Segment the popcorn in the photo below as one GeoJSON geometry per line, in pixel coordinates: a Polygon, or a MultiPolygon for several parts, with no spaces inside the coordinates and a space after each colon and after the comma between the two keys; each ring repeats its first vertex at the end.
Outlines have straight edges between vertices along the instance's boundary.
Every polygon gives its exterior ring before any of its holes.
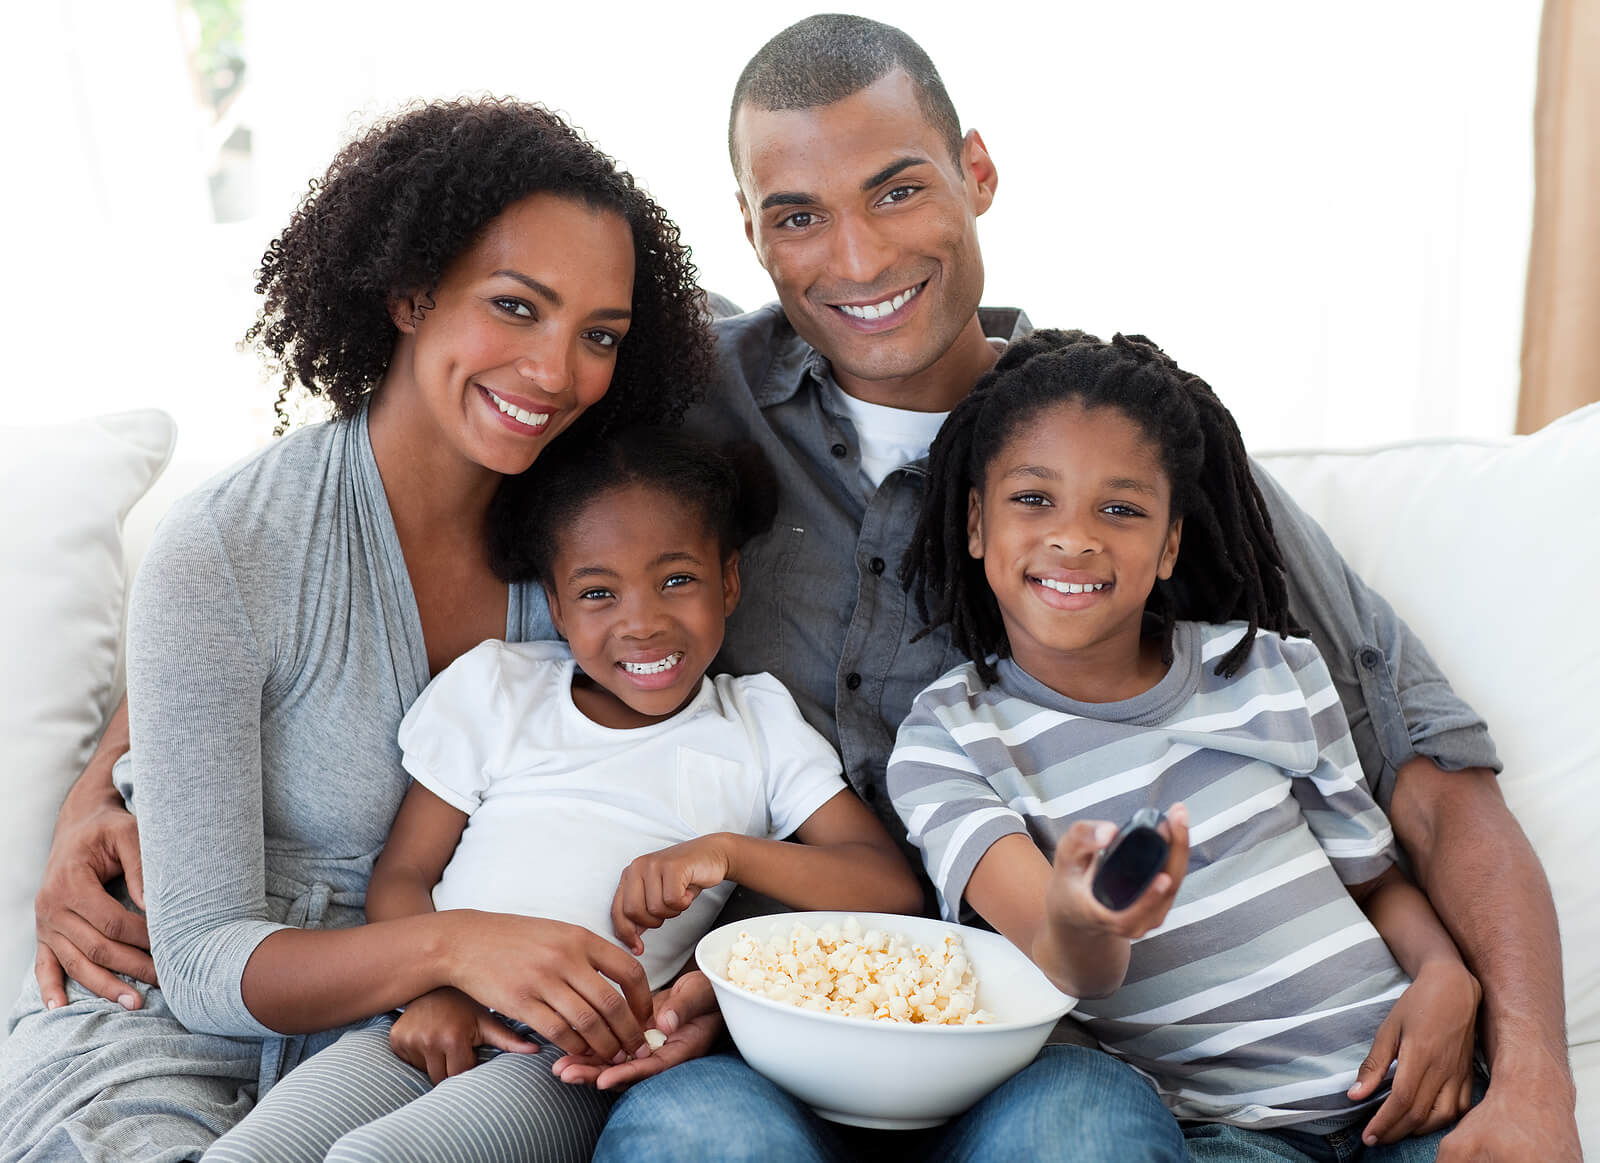
{"type": "Polygon", "coordinates": [[[788,938],[761,942],[742,931],[732,946],[727,973],[728,981],[757,995],[809,1010],[874,1020],[947,1025],[979,1024],[994,1018],[976,1006],[977,983],[960,939],[950,932],[931,950],[904,937],[862,927],[853,916],[840,924],[827,922],[815,930],[797,922],[788,938]]]}

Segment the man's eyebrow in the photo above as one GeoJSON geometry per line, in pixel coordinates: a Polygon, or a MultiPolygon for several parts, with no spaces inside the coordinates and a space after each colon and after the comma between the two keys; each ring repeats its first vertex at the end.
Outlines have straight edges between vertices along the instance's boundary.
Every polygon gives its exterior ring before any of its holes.
{"type": "MultiPolygon", "coordinates": [[[[564,304],[560,294],[552,288],[527,275],[511,269],[500,269],[493,272],[494,276],[509,278],[522,284],[545,300],[553,307],[559,308],[564,304]]],[[[594,318],[610,320],[631,320],[631,310],[626,308],[601,308],[591,313],[594,318]]]]}
{"type": "Polygon", "coordinates": [[[867,179],[862,183],[861,188],[864,192],[872,189],[886,182],[906,169],[927,162],[926,158],[919,156],[908,156],[895,161],[867,179]]]}
{"type": "Polygon", "coordinates": [[[796,192],[794,193],[778,193],[770,195],[761,202],[760,209],[764,210],[778,206],[800,206],[813,204],[816,200],[812,195],[796,192]]]}

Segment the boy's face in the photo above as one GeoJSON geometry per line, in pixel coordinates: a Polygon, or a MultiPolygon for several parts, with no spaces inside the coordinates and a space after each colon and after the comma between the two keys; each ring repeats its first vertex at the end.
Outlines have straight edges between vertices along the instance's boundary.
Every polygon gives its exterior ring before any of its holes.
{"type": "Polygon", "coordinates": [[[773,282],[788,319],[803,338],[830,359],[842,387],[854,391],[852,380],[879,383],[915,376],[935,366],[974,320],[984,286],[975,219],[990,206],[996,175],[980,139],[972,132],[963,144],[961,164],[951,157],[946,139],[923,115],[910,76],[897,70],[865,89],[832,104],[808,109],[768,111],[742,105],[735,122],[741,204],[748,238],[773,282]]]}
{"type": "Polygon", "coordinates": [[[1084,701],[1114,701],[1147,689],[1151,661],[1140,645],[1143,609],[1157,579],[1170,577],[1177,558],[1182,520],[1170,520],[1171,486],[1143,430],[1114,407],[1086,410],[1075,402],[1054,405],[1027,419],[988,464],[983,484],[969,495],[969,553],[982,560],[985,576],[999,606],[1013,658],[1029,674],[1059,692],[1084,701]]]}
{"type": "Polygon", "coordinates": [[[547,592],[552,618],[592,686],[574,686],[574,700],[586,715],[605,726],[630,727],[664,719],[685,706],[699,690],[701,678],[720,649],[727,615],[735,608],[740,593],[736,551],[723,560],[717,539],[700,516],[656,489],[629,486],[596,497],[561,535],[547,592]]]}

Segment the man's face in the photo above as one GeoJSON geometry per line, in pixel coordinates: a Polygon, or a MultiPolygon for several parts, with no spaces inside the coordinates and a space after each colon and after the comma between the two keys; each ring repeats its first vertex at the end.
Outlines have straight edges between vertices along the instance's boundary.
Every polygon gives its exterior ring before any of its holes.
{"type": "Polygon", "coordinates": [[[869,87],[833,104],[802,110],[766,111],[743,105],[735,120],[741,202],[748,236],[796,332],[831,360],[840,382],[897,380],[926,371],[952,348],[965,327],[973,322],[983,289],[983,267],[976,234],[976,218],[988,208],[995,188],[995,171],[976,132],[968,134],[958,166],[943,137],[921,112],[911,78],[897,70],[869,87]]]}

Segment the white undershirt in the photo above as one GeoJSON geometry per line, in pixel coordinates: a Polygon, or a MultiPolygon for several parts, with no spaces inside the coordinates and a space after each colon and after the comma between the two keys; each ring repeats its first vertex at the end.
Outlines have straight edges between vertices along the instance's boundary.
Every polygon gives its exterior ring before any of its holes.
{"type": "Polygon", "coordinates": [[[861,474],[874,491],[891,471],[927,455],[932,442],[949,413],[913,411],[871,403],[858,399],[835,387],[835,397],[854,425],[859,441],[861,474]]]}

